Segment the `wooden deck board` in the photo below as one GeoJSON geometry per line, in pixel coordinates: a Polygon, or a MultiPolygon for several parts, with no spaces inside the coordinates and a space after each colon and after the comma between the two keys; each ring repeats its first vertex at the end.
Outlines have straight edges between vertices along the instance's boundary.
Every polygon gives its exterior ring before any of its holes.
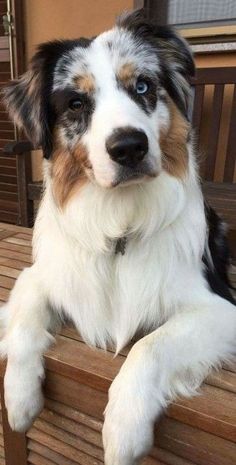
{"type": "MultiPolygon", "coordinates": [[[[56,344],[45,355],[47,374],[45,389],[46,399],[45,409],[28,434],[28,464],[49,465],[53,464],[74,465],[81,463],[102,465],[103,459],[101,440],[101,430],[104,410],[107,400],[107,392],[110,385],[124,361],[129,349],[124,349],[115,359],[113,351],[94,350],[86,346],[77,332],[72,327],[66,326],[58,336],[56,344]]],[[[236,456],[236,363],[209,376],[202,387],[202,395],[191,399],[178,400],[170,406],[164,418],[157,426],[157,443],[150,455],[142,464],[147,465],[234,465],[236,456]]],[[[6,301],[17,277],[22,269],[31,264],[31,243],[32,231],[28,229],[0,224],[0,305],[6,301]]],[[[232,269],[232,281],[235,281],[236,271],[235,265],[232,269]]],[[[3,376],[4,364],[1,364],[0,376],[3,376]]]]}

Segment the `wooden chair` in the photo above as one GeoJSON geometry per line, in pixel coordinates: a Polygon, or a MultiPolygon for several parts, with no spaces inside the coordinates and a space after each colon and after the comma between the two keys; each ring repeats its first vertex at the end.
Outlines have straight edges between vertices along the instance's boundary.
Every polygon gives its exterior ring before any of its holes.
{"type": "Polygon", "coordinates": [[[203,180],[203,191],[205,196],[209,203],[225,221],[229,229],[229,238],[233,257],[236,259],[236,133],[235,129],[236,125],[236,67],[230,67],[228,68],[216,68],[198,69],[193,83],[195,91],[193,110],[192,122],[196,132],[197,140],[197,147],[200,154],[201,175],[203,180]]]}

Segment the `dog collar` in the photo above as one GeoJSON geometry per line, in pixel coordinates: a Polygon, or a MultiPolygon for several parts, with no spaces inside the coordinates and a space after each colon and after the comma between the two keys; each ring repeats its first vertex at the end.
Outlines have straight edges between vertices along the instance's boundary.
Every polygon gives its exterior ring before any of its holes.
{"type": "Polygon", "coordinates": [[[115,254],[121,253],[121,255],[124,255],[125,254],[127,239],[128,238],[124,236],[124,237],[119,238],[116,243],[115,250],[115,254]]]}

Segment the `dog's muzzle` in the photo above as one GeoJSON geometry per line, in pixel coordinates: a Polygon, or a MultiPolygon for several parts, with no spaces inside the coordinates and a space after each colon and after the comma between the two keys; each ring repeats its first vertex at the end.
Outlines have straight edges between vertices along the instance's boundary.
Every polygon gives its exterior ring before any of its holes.
{"type": "Polygon", "coordinates": [[[113,134],[107,139],[106,144],[106,149],[109,154],[111,159],[120,165],[130,168],[136,168],[143,160],[148,151],[148,139],[146,135],[143,131],[130,128],[120,128],[115,130],[113,134]]]}

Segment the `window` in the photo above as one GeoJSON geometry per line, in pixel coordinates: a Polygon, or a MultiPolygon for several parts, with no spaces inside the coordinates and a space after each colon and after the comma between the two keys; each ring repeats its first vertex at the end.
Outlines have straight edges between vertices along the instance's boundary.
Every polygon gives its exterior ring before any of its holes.
{"type": "Polygon", "coordinates": [[[216,26],[235,24],[236,26],[236,1],[234,0],[183,0],[168,0],[168,23],[176,26],[182,29],[185,28],[190,28],[216,26]]]}
{"type": "Polygon", "coordinates": [[[134,7],[139,8],[143,7],[147,9],[147,13],[149,18],[155,21],[159,24],[170,24],[180,29],[183,36],[189,39],[191,43],[196,44],[200,43],[229,42],[236,44],[236,0],[134,0],[134,7]]]}

